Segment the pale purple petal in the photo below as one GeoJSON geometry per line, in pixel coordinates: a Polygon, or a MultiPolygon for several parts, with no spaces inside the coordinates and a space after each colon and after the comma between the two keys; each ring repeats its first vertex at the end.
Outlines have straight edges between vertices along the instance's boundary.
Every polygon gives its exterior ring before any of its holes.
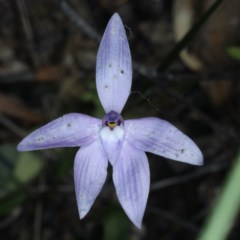
{"type": "Polygon", "coordinates": [[[17,148],[20,151],[26,151],[42,149],[61,147],[65,147],[84,146],[89,144],[93,142],[97,137],[98,132],[101,127],[101,120],[85,115],[76,113],[72,113],[63,116],[47,124],[36,130],[22,140],[19,144],[17,148]]]}
{"type": "Polygon", "coordinates": [[[139,229],[141,227],[143,215],[145,210],[149,192],[150,178],[149,166],[147,158],[145,153],[133,147],[126,142],[124,142],[123,146],[118,159],[116,163],[113,167],[113,179],[117,194],[119,200],[123,208],[130,219],[139,229]]]}
{"type": "Polygon", "coordinates": [[[115,163],[122,146],[124,139],[125,131],[124,133],[124,128],[120,126],[117,126],[113,128],[115,129],[111,129],[108,127],[103,127],[100,131],[100,137],[104,150],[107,155],[108,159],[113,166],[115,163]]]}
{"type": "Polygon", "coordinates": [[[120,114],[125,104],[130,93],[131,86],[132,82],[132,68],[130,51],[128,42],[123,24],[118,14],[116,12],[110,20],[107,26],[102,39],[98,52],[97,58],[96,75],[96,79],[97,91],[101,102],[104,109],[107,113],[113,110],[120,114]]]}
{"type": "Polygon", "coordinates": [[[106,179],[108,162],[107,158],[103,150],[100,142],[97,140],[89,146],[82,147],[77,153],[74,163],[74,177],[75,189],[80,218],[82,219],[88,212],[93,204],[96,198],[101,190],[104,183],[106,179]]]}
{"type": "Polygon", "coordinates": [[[192,140],[171,124],[169,122],[162,120],[158,118],[142,118],[144,119],[129,120],[125,121],[126,137],[125,137],[128,142],[137,148],[144,151],[149,152],[171,159],[192,164],[197,165],[203,165],[203,156],[200,150],[197,146],[192,140]]]}

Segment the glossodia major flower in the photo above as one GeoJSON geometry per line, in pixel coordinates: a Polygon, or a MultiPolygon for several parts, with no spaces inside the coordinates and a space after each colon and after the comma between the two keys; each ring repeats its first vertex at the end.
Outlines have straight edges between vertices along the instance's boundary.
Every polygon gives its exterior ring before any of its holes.
{"type": "Polygon", "coordinates": [[[97,91],[102,105],[106,113],[102,120],[78,113],[71,113],[63,116],[49,123],[35,131],[21,141],[17,148],[20,151],[26,151],[62,147],[73,147],[77,146],[81,147],[77,152],[74,163],[74,178],[77,203],[81,220],[88,213],[93,203],[101,190],[106,179],[107,174],[108,160],[113,168],[113,180],[116,190],[117,196],[126,214],[135,225],[140,228],[149,193],[150,179],[149,165],[145,152],[150,152],[171,159],[196,165],[203,165],[203,159],[202,153],[193,141],[180,131],[168,122],[154,117],[145,118],[130,120],[124,120],[120,114],[129,96],[132,82],[132,68],[130,51],[124,27],[118,14],[114,13],[107,26],[102,39],[97,56],[96,79],[97,91]]]}

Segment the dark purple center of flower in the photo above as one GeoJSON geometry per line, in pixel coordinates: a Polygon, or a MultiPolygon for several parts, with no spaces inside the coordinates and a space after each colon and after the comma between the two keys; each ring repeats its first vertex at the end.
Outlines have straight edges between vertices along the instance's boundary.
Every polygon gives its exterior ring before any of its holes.
{"type": "Polygon", "coordinates": [[[116,126],[121,126],[119,125],[123,124],[123,120],[122,116],[118,113],[114,111],[110,111],[109,113],[105,114],[104,118],[103,119],[103,126],[107,126],[111,129],[112,129],[116,126]]]}

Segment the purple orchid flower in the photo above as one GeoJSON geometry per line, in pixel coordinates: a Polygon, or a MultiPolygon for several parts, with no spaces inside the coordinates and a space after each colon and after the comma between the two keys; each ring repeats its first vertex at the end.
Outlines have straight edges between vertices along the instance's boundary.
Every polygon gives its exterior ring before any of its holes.
{"type": "Polygon", "coordinates": [[[97,91],[102,105],[106,113],[102,120],[78,113],[71,113],[63,116],[49,123],[35,131],[21,141],[17,148],[20,151],[26,151],[62,147],[73,147],[77,146],[81,147],[77,152],[74,163],[74,178],[77,203],[81,220],[85,217],[102,188],[107,176],[108,160],[113,168],[113,180],[116,190],[117,196],[124,210],[129,218],[137,227],[141,227],[143,215],[145,210],[147,199],[149,194],[150,176],[148,160],[145,152],[150,152],[171,159],[196,165],[203,165],[203,159],[202,153],[193,141],[172,125],[166,121],[153,117],[138,119],[124,121],[120,114],[129,96],[132,82],[132,68],[130,51],[124,27],[119,15],[115,13],[110,20],[107,26],[101,42],[97,57],[96,76],[97,91]]]}

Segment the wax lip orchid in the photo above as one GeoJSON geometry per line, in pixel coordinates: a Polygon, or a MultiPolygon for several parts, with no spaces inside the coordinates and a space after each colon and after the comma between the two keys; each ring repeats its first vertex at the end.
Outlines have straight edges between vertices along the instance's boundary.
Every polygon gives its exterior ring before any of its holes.
{"type": "Polygon", "coordinates": [[[118,14],[114,13],[107,26],[102,39],[97,56],[96,77],[97,92],[102,105],[106,113],[102,120],[78,113],[71,113],[63,116],[49,123],[35,131],[21,141],[17,148],[20,151],[26,151],[62,147],[73,147],[77,146],[81,147],[77,153],[74,162],[74,181],[78,208],[81,220],[87,214],[96,198],[101,190],[106,179],[107,174],[108,160],[113,168],[113,180],[116,190],[117,196],[124,210],[129,218],[140,229],[149,193],[150,179],[149,165],[145,152],[150,152],[171,159],[196,165],[203,165],[203,159],[202,153],[193,141],[172,125],[166,121],[153,117],[130,120],[123,120],[121,113],[130,93],[132,78],[132,68],[130,51],[124,27],[118,14]]]}

